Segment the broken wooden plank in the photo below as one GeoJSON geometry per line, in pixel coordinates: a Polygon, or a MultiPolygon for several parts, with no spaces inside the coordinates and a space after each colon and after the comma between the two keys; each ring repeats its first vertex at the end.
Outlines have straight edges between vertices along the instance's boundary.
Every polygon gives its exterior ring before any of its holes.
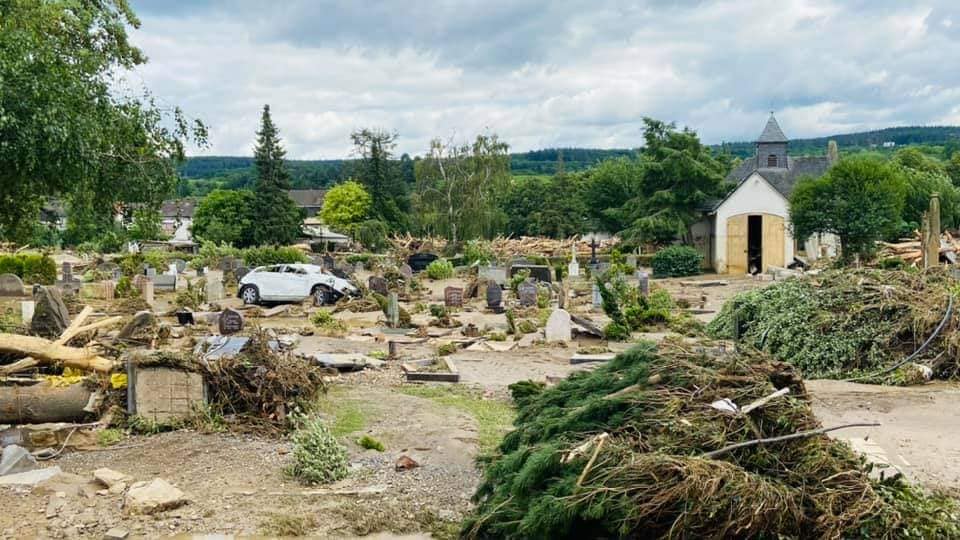
{"type": "Polygon", "coordinates": [[[698,280],[694,281],[680,281],[680,286],[705,287],[725,286],[729,284],[729,282],[725,280],[698,280]]]}
{"type": "Polygon", "coordinates": [[[269,309],[264,310],[260,313],[260,317],[264,318],[268,318],[287,312],[291,306],[287,304],[279,305],[269,309]]]}

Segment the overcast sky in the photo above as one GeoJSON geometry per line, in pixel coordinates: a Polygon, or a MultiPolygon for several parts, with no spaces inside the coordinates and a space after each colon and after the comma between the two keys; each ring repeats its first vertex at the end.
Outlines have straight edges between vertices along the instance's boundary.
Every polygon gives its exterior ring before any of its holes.
{"type": "Polygon", "coordinates": [[[562,146],[627,148],[640,146],[643,116],[651,116],[694,128],[706,143],[755,139],[773,109],[788,137],[808,137],[900,125],[960,124],[960,3],[955,0],[754,0],[718,1],[424,0],[391,1],[133,0],[143,26],[132,37],[151,60],[127,79],[132,87],[146,85],[163,102],[176,104],[211,127],[211,146],[200,154],[250,155],[261,106],[269,102],[291,158],[325,159],[351,156],[349,133],[359,127],[377,127],[399,132],[398,151],[422,155],[432,138],[467,140],[482,132],[498,133],[516,151],[562,146]]]}

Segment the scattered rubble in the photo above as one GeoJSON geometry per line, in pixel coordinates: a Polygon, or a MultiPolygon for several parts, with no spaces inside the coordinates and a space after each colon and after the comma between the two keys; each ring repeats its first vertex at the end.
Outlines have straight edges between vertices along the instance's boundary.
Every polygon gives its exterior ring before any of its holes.
{"type": "Polygon", "coordinates": [[[156,478],[148,482],[144,481],[135,483],[127,490],[124,500],[124,507],[127,512],[135,514],[152,514],[173,509],[186,504],[188,500],[183,492],[161,478],[156,478]]]}

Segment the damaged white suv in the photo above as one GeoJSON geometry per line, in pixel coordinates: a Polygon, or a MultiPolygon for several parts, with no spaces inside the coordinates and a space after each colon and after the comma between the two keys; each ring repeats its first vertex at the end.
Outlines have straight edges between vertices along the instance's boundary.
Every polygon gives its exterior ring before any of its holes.
{"type": "Polygon", "coordinates": [[[249,272],[238,282],[238,296],[246,304],[257,304],[265,302],[301,301],[310,296],[314,297],[316,304],[321,305],[334,303],[342,297],[357,295],[360,291],[349,281],[324,272],[320,266],[306,264],[280,264],[255,268],[249,272]]]}

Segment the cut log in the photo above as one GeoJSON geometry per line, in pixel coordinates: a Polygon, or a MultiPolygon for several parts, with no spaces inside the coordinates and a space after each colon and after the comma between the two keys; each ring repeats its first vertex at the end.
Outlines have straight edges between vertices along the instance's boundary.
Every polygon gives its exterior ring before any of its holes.
{"type": "Polygon", "coordinates": [[[116,365],[114,361],[98,356],[92,349],[76,348],[59,345],[43,338],[13,334],[0,334],[0,352],[29,356],[44,364],[60,362],[69,367],[85,370],[92,370],[104,372],[110,372],[116,365]]]}
{"type": "Polygon", "coordinates": [[[44,383],[30,386],[0,386],[0,423],[17,424],[72,421],[82,419],[85,415],[84,410],[92,394],[82,383],[74,384],[67,387],[54,387],[44,383]]]}

